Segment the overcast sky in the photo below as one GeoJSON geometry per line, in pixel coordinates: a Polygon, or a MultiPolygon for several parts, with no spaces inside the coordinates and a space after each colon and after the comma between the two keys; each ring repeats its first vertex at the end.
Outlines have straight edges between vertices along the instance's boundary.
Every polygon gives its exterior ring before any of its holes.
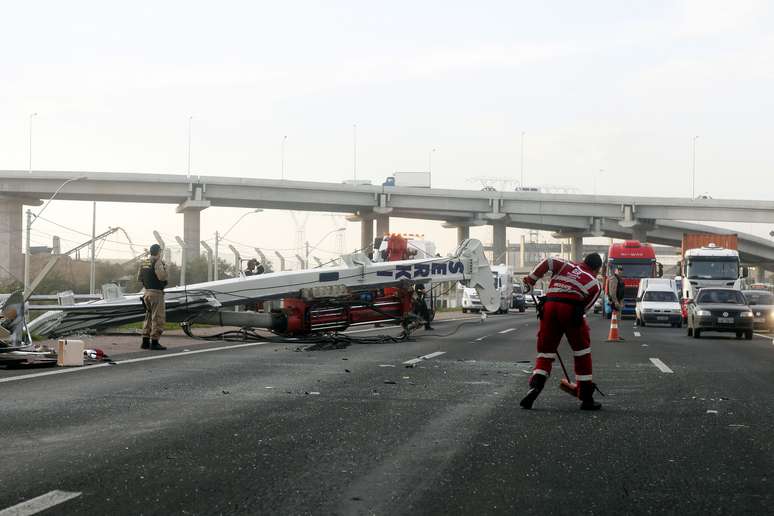
{"type": "MultiPolygon", "coordinates": [[[[431,149],[434,187],[481,188],[472,178],[486,176],[519,179],[523,131],[525,181],[531,185],[561,185],[598,193],[689,196],[693,139],[696,135],[696,192],[719,198],[774,199],[771,144],[774,115],[774,21],[768,1],[541,2],[359,1],[298,2],[82,2],[64,2],[15,2],[4,5],[0,30],[0,169],[27,169],[29,146],[29,116],[33,111],[33,169],[54,170],[186,173],[188,117],[193,115],[191,169],[194,174],[267,178],[280,178],[282,137],[286,136],[285,178],[336,182],[353,177],[353,124],[357,124],[357,176],[379,182],[396,170],[426,170],[431,149]]],[[[155,228],[169,239],[182,233],[182,219],[171,206],[99,204],[98,231],[119,224],[137,241],[148,246],[155,228]]],[[[248,216],[229,236],[233,241],[270,248],[291,248],[295,237],[291,218],[279,211],[248,216]]],[[[83,233],[91,233],[90,203],[54,202],[44,216],[83,233]]],[[[432,223],[393,221],[392,230],[424,232],[448,250],[457,235],[432,223]]],[[[229,227],[244,210],[210,209],[203,214],[203,240],[229,227]]],[[[84,236],[39,220],[34,227],[33,244],[49,243],[52,233],[80,243],[84,236]]],[[[328,216],[313,216],[306,231],[315,237],[335,227],[328,216]]],[[[129,255],[118,239],[106,245],[101,256],[129,255]]],[[[359,247],[358,223],[347,231],[347,248],[359,247]]],[[[739,229],[763,235],[771,229],[742,224],[739,229]]],[[[490,241],[492,232],[476,228],[471,234],[490,241]]],[[[509,239],[518,240],[519,231],[510,229],[509,239]]],[[[334,250],[332,238],[321,247],[334,250]]]]}

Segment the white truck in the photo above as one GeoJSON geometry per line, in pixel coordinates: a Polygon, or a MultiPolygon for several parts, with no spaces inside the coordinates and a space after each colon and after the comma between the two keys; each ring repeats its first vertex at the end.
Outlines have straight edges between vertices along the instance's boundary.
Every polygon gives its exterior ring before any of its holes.
{"type": "Polygon", "coordinates": [[[740,265],[738,250],[722,248],[711,243],[705,246],[698,248],[689,249],[684,252],[682,267],[683,274],[682,283],[682,299],[694,299],[699,289],[706,287],[730,287],[741,290],[743,278],[747,277],[747,268],[740,265]]]}
{"type": "Polygon", "coordinates": [[[412,171],[395,171],[392,176],[389,176],[383,184],[383,186],[405,187],[422,188],[431,188],[431,175],[429,172],[419,171],[416,172],[412,171]]]}
{"type": "MultiPolygon", "coordinates": [[[[495,290],[497,291],[499,299],[499,306],[493,313],[502,314],[508,313],[512,300],[513,285],[512,280],[513,272],[511,268],[504,265],[491,266],[495,290]]],[[[475,288],[463,288],[462,303],[462,309],[463,313],[472,312],[480,312],[484,309],[475,288]]]]}

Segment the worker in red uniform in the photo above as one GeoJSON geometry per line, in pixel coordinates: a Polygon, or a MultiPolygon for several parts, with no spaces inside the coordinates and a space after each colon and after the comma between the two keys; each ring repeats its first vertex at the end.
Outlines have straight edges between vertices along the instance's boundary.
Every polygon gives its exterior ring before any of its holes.
{"type": "Polygon", "coordinates": [[[592,380],[592,366],[590,342],[590,330],[585,318],[586,311],[592,308],[600,293],[601,289],[596,277],[602,265],[600,254],[592,253],[585,257],[583,262],[575,263],[557,258],[546,258],[527,276],[523,278],[525,295],[530,293],[535,283],[547,273],[551,272],[551,280],[539,310],[540,324],[537,339],[537,357],[534,369],[529,381],[529,391],[519,404],[524,408],[530,409],[543,388],[547,378],[550,374],[562,336],[566,335],[574,356],[574,367],[577,385],[577,395],[582,402],[580,409],[587,410],[598,410],[602,405],[594,401],[593,394],[596,387],[592,380]]]}

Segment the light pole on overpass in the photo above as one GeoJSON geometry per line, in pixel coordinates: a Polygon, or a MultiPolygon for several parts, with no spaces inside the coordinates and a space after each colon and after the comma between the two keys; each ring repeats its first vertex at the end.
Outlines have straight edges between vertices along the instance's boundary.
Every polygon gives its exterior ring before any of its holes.
{"type": "Polygon", "coordinates": [[[190,179],[191,165],[191,142],[192,124],[192,120],[193,116],[188,116],[188,136],[187,159],[187,178],[190,179]]]}
{"type": "Polygon", "coordinates": [[[31,245],[30,241],[32,224],[38,219],[50,203],[63,187],[72,182],[87,178],[84,176],[69,179],[62,183],[46,202],[38,213],[34,215],[28,208],[27,213],[26,236],[25,263],[24,274],[24,289],[26,294],[29,287],[30,271],[30,263],[31,245]]]}
{"type": "Polygon", "coordinates": [[[32,167],[32,138],[33,132],[32,134],[33,124],[33,118],[39,114],[36,112],[29,114],[29,154],[28,171],[31,175],[32,167]]]}
{"type": "Polygon", "coordinates": [[[691,182],[692,186],[692,190],[691,199],[695,199],[695,180],[696,174],[695,176],[696,168],[696,142],[699,137],[698,135],[693,137],[692,167],[692,180],[691,182]]]}
{"type": "Polygon", "coordinates": [[[286,134],[282,139],[281,144],[281,179],[284,180],[285,176],[285,145],[287,138],[286,134]]]}
{"type": "Polygon", "coordinates": [[[521,153],[520,157],[521,165],[520,185],[523,189],[524,185],[524,139],[525,133],[523,130],[521,133],[521,153]]]}
{"type": "Polygon", "coordinates": [[[428,170],[430,177],[430,184],[432,184],[432,158],[437,149],[433,148],[429,151],[428,156],[428,170]]]}

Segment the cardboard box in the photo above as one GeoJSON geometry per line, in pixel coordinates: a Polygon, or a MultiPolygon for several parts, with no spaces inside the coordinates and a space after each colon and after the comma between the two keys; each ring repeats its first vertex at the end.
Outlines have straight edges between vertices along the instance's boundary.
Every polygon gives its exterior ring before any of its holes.
{"type": "Polygon", "coordinates": [[[83,362],[84,342],[80,340],[62,339],[58,340],[57,353],[57,366],[83,366],[83,362]]]}

